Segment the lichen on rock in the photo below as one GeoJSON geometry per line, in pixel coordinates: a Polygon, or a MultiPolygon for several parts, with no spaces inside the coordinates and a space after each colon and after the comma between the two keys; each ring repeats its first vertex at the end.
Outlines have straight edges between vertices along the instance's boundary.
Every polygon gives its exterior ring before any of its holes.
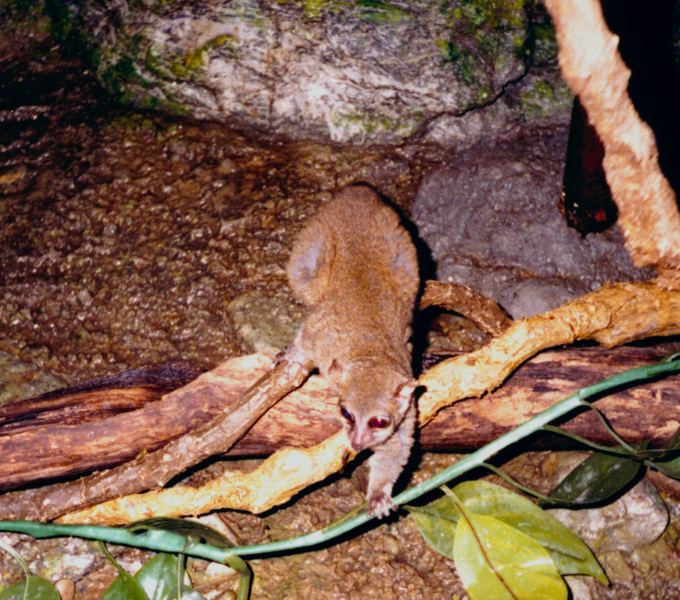
{"type": "MultiPolygon", "coordinates": [[[[512,2],[445,0],[304,0],[272,2],[257,0],[182,3],[166,0],[70,0],[65,4],[50,0],[54,32],[77,43],[102,85],[121,102],[293,138],[343,142],[400,142],[416,135],[423,136],[440,117],[457,117],[495,101],[507,86],[523,78],[536,55],[544,65],[554,49],[546,32],[546,21],[535,0],[516,0],[512,2]]],[[[523,109],[518,102],[508,116],[515,119],[523,109]]],[[[519,100],[536,95],[514,94],[519,100]]]]}

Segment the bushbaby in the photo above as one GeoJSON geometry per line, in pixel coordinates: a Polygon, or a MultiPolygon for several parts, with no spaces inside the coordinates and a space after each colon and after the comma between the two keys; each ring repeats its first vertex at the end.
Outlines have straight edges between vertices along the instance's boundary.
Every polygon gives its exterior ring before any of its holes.
{"type": "Polygon", "coordinates": [[[290,360],[311,359],[325,378],[332,383],[339,393],[339,411],[346,423],[349,438],[354,451],[372,449],[367,497],[371,514],[385,517],[394,506],[391,496],[392,489],[408,459],[412,447],[416,413],[412,395],[416,385],[412,372],[410,343],[412,317],[420,284],[416,250],[409,234],[400,223],[397,213],[385,204],[371,188],[364,186],[351,186],[342,190],[312,218],[295,243],[287,268],[288,279],[295,295],[310,309],[287,355],[290,360]]]}

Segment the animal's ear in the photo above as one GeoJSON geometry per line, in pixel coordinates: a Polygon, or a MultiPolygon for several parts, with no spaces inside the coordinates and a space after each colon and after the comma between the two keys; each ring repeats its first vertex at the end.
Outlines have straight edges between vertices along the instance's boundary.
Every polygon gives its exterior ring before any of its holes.
{"type": "Polygon", "coordinates": [[[395,399],[396,399],[399,412],[403,414],[407,409],[411,401],[411,397],[417,386],[417,380],[411,379],[399,385],[395,393],[395,399]]]}
{"type": "Polygon", "coordinates": [[[337,360],[333,359],[333,360],[328,370],[328,374],[333,377],[339,377],[342,375],[343,371],[342,367],[338,364],[337,360]]]}
{"type": "Polygon", "coordinates": [[[304,247],[300,247],[300,239],[298,242],[290,259],[288,267],[288,275],[292,285],[297,289],[306,287],[311,281],[315,279],[324,263],[327,252],[326,245],[324,239],[320,237],[309,241],[304,247]]]}
{"type": "Polygon", "coordinates": [[[313,304],[327,287],[326,280],[328,276],[329,266],[332,259],[332,246],[324,227],[317,222],[312,224],[302,232],[295,244],[287,266],[287,275],[292,289],[301,300],[308,304],[313,304]]]}
{"type": "Polygon", "coordinates": [[[327,371],[327,375],[330,380],[337,386],[342,386],[345,379],[347,375],[347,369],[343,368],[334,358],[327,371]]]}

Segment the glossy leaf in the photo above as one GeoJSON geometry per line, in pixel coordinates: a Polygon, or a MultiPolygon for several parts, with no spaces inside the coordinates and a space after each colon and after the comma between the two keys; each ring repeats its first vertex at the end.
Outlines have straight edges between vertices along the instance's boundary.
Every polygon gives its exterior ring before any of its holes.
{"type": "Polygon", "coordinates": [[[134,578],[124,571],[119,571],[118,577],[105,592],[101,600],[150,600],[142,587],[134,578]]]}
{"type": "MultiPolygon", "coordinates": [[[[178,584],[178,559],[175,555],[165,554],[159,554],[144,565],[135,575],[134,579],[140,583],[148,596],[149,600],[176,600],[178,584]]],[[[200,594],[182,582],[180,582],[181,595],[179,600],[204,600],[200,594]]]]}
{"type": "Polygon", "coordinates": [[[611,499],[625,490],[638,475],[643,466],[640,461],[628,458],[602,453],[595,453],[578,465],[549,495],[552,500],[583,504],[599,504],[611,499]]]}
{"type": "Polygon", "coordinates": [[[567,588],[547,550],[530,538],[516,529],[492,517],[472,513],[466,511],[456,527],[454,546],[454,559],[456,567],[467,592],[473,600],[566,600],[568,593],[567,588]]]}
{"type": "Polygon", "coordinates": [[[680,428],[678,428],[673,436],[664,449],[666,452],[659,458],[651,462],[651,466],[657,468],[665,474],[676,479],[680,479],[680,455],[678,452],[680,449],[680,428]]]}
{"type": "Polygon", "coordinates": [[[0,600],[21,600],[25,598],[27,600],[60,600],[59,593],[53,584],[46,580],[35,576],[29,576],[28,579],[17,583],[3,590],[0,594],[0,600]]]}
{"type": "Polygon", "coordinates": [[[463,483],[455,487],[454,491],[465,507],[476,514],[492,516],[523,533],[546,548],[562,575],[592,575],[604,583],[608,583],[607,577],[587,545],[574,533],[554,517],[526,498],[506,488],[484,481],[472,481],[463,483]]]}
{"type": "Polygon", "coordinates": [[[448,558],[453,559],[453,544],[455,531],[460,517],[460,512],[453,502],[447,495],[424,507],[405,506],[414,519],[424,539],[436,550],[448,558]]]}
{"type": "Polygon", "coordinates": [[[100,600],[149,600],[148,597],[140,583],[127,573],[109,552],[103,542],[100,542],[100,548],[106,557],[114,566],[119,574],[115,581],[111,584],[100,600]]]}
{"type": "Polygon", "coordinates": [[[135,574],[134,579],[142,586],[150,600],[169,600],[177,596],[177,575],[178,562],[176,556],[162,553],[158,555],[143,565],[141,569],[135,574]]]}
{"type": "MultiPolygon", "coordinates": [[[[561,575],[573,574],[592,575],[604,583],[608,583],[607,577],[592,553],[580,538],[556,519],[529,500],[512,491],[497,485],[482,481],[472,481],[459,484],[453,491],[465,510],[474,514],[492,517],[522,533],[541,545],[548,551],[561,575]]],[[[426,541],[436,550],[452,559],[455,534],[461,514],[450,496],[446,496],[425,507],[408,507],[426,541]]]]}
{"type": "Polygon", "coordinates": [[[651,463],[652,467],[657,469],[663,473],[668,476],[676,479],[680,479],[680,455],[670,460],[660,461],[655,461],[651,463]]]}

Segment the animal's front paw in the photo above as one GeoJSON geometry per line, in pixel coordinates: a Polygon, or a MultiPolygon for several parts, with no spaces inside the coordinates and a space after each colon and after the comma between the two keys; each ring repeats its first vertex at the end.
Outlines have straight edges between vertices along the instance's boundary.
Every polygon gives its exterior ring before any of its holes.
{"type": "Polygon", "coordinates": [[[374,494],[368,498],[369,510],[369,515],[374,516],[380,519],[384,517],[387,517],[392,510],[396,510],[397,507],[389,494],[381,491],[374,494]]]}
{"type": "Polygon", "coordinates": [[[285,349],[281,351],[276,355],[274,360],[275,364],[292,362],[302,364],[305,362],[305,357],[295,344],[292,344],[285,349]]]}
{"type": "Polygon", "coordinates": [[[273,361],[275,366],[283,365],[284,370],[289,377],[294,377],[299,369],[303,369],[308,373],[313,368],[313,364],[295,344],[291,344],[287,349],[278,353],[273,361]]]}

